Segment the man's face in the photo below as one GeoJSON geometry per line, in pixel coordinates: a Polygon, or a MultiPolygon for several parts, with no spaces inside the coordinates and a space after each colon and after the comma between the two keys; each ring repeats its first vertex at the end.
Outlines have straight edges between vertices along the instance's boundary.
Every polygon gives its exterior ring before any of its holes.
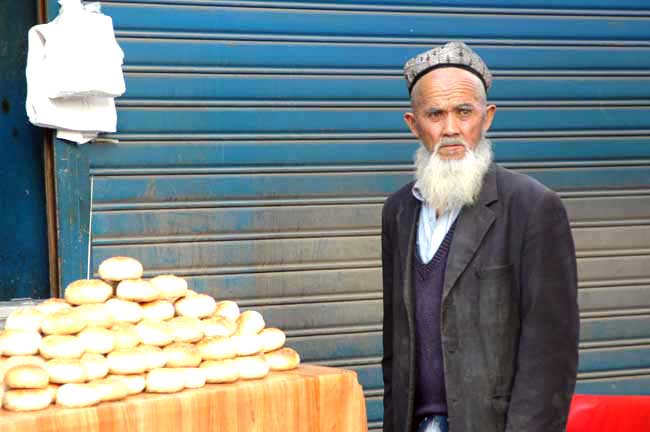
{"type": "Polygon", "coordinates": [[[485,94],[480,79],[468,71],[452,67],[446,67],[431,71],[418,80],[412,91],[412,111],[404,114],[405,121],[413,133],[431,153],[435,151],[442,160],[463,159],[467,150],[474,150],[482,137],[483,133],[489,129],[496,109],[494,105],[485,105],[485,94]]]}

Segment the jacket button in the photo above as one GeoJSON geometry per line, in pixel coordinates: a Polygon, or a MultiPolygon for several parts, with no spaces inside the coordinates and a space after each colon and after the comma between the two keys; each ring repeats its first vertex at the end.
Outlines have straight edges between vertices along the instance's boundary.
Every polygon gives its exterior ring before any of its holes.
{"type": "Polygon", "coordinates": [[[449,354],[454,354],[458,348],[458,340],[449,338],[445,346],[448,355],[449,354]]]}
{"type": "Polygon", "coordinates": [[[458,341],[456,338],[452,337],[447,337],[443,338],[445,349],[446,347],[446,353],[451,354],[455,353],[458,347],[458,341]]]}

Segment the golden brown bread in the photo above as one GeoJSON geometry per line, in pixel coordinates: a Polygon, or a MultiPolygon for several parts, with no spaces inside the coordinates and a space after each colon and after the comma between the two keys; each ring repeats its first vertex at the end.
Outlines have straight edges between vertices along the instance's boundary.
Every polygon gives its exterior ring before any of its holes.
{"type": "Polygon", "coordinates": [[[162,320],[167,320],[173,318],[175,314],[175,310],[173,305],[170,301],[161,299],[150,302],[141,305],[143,309],[143,319],[162,320]]]}
{"type": "Polygon", "coordinates": [[[236,321],[240,314],[239,306],[236,302],[228,300],[224,300],[216,303],[216,307],[215,309],[214,316],[220,316],[225,318],[231,321],[236,321]]]}
{"type": "Polygon", "coordinates": [[[265,328],[260,332],[259,337],[261,338],[263,346],[263,351],[266,352],[274,351],[283,347],[286,340],[286,336],[284,332],[277,328],[265,328]]]}
{"type": "Polygon", "coordinates": [[[93,353],[106,354],[112,351],[115,347],[115,332],[104,327],[93,326],[87,327],[83,330],[77,336],[84,348],[86,352],[93,353]]]}
{"type": "Polygon", "coordinates": [[[234,335],[230,338],[234,345],[237,356],[248,356],[258,354],[263,352],[263,341],[259,335],[234,335]]]}
{"type": "Polygon", "coordinates": [[[12,356],[33,355],[38,353],[42,338],[41,334],[35,331],[13,330],[4,330],[0,336],[0,351],[7,356],[12,356]]]}
{"type": "Polygon", "coordinates": [[[189,368],[181,368],[184,375],[184,388],[200,388],[206,385],[206,377],[205,372],[201,368],[195,367],[189,368]]]}
{"type": "Polygon", "coordinates": [[[70,408],[75,408],[91,406],[98,404],[101,400],[102,393],[93,385],[89,384],[65,384],[58,388],[56,398],[57,405],[70,408]]]}
{"type": "Polygon", "coordinates": [[[107,355],[109,370],[112,374],[143,374],[147,369],[147,359],[143,356],[141,351],[136,348],[113,351],[107,355]]]}
{"type": "Polygon", "coordinates": [[[174,301],[179,298],[184,296],[187,292],[188,287],[187,282],[183,278],[172,275],[160,275],[151,279],[151,282],[158,291],[159,295],[159,298],[174,301]]]}
{"type": "Polygon", "coordinates": [[[143,317],[143,312],[142,307],[138,303],[116,298],[112,298],[105,302],[115,322],[125,322],[134,324],[139,322],[143,317]]]}
{"type": "Polygon", "coordinates": [[[129,395],[129,389],[127,385],[123,380],[107,377],[90,381],[89,384],[95,387],[99,392],[101,401],[112,401],[124,399],[129,395]]]}
{"type": "Polygon", "coordinates": [[[45,367],[46,361],[43,357],[36,355],[18,355],[20,356],[4,357],[0,357],[0,388],[2,387],[1,383],[4,379],[5,372],[16,366],[25,365],[34,365],[38,366],[45,367]]]}
{"type": "Polygon", "coordinates": [[[146,374],[132,374],[130,375],[108,375],[108,377],[114,379],[119,379],[126,384],[129,395],[132,395],[140,393],[144,391],[146,382],[146,374]]]}
{"type": "Polygon", "coordinates": [[[49,298],[35,306],[37,310],[45,314],[49,314],[63,309],[68,309],[72,307],[67,301],[61,298],[49,298]]]}
{"type": "Polygon", "coordinates": [[[49,376],[47,372],[43,367],[34,365],[19,365],[7,370],[4,377],[4,382],[7,387],[13,389],[38,389],[47,388],[49,381],[49,376]]]}
{"type": "Polygon", "coordinates": [[[58,358],[48,360],[45,367],[50,377],[50,382],[59,384],[74,383],[81,383],[87,381],[87,375],[79,359],[73,359],[58,358]]]}
{"type": "Polygon", "coordinates": [[[42,389],[32,389],[10,390],[6,391],[4,395],[3,406],[5,409],[13,411],[32,411],[46,409],[52,402],[52,395],[50,390],[47,387],[42,389]]]}
{"type": "Polygon", "coordinates": [[[228,383],[236,381],[239,379],[239,370],[234,359],[226,359],[224,360],[209,360],[202,362],[200,367],[204,372],[207,383],[228,383]]]}
{"type": "Polygon", "coordinates": [[[199,318],[203,318],[211,316],[214,312],[216,307],[216,302],[211,296],[203,294],[195,294],[191,295],[187,295],[175,302],[176,313],[181,316],[189,316],[199,318]]]}
{"type": "Polygon", "coordinates": [[[110,281],[121,281],[127,279],[138,279],[142,277],[143,273],[143,268],[141,263],[137,260],[130,257],[116,256],[104,260],[100,265],[98,271],[100,277],[105,280],[110,281]]]}
{"type": "Polygon", "coordinates": [[[75,308],[79,318],[85,322],[87,327],[90,326],[96,326],[110,328],[114,323],[114,319],[108,306],[104,303],[96,303],[92,304],[87,304],[81,305],[75,308]]]}
{"type": "Polygon", "coordinates": [[[12,311],[5,321],[4,330],[17,330],[32,331],[36,332],[40,331],[41,324],[46,315],[45,313],[40,311],[35,307],[25,307],[12,311]]]}
{"type": "Polygon", "coordinates": [[[198,342],[196,345],[201,355],[204,360],[222,360],[236,357],[235,345],[230,338],[223,336],[214,336],[212,337],[207,337],[198,342]]]}
{"type": "Polygon", "coordinates": [[[136,330],[142,342],[143,343],[148,345],[163,346],[170,344],[174,341],[174,332],[171,325],[168,321],[144,320],[136,325],[136,330]]]}
{"type": "Polygon", "coordinates": [[[113,290],[112,286],[101,280],[93,279],[80,279],[68,284],[64,292],[64,297],[66,301],[74,305],[90,304],[97,303],[102,303],[112,296],[113,290]]]}
{"type": "Polygon", "coordinates": [[[79,358],[84,353],[85,349],[84,343],[82,341],[79,337],[72,335],[48,335],[43,338],[39,350],[41,355],[46,359],[59,358],[79,358]]]}
{"type": "Polygon", "coordinates": [[[81,331],[86,326],[86,322],[79,315],[75,308],[63,309],[47,315],[43,320],[41,324],[41,330],[45,335],[55,334],[64,335],[71,334],[75,334],[81,331]]]}
{"type": "Polygon", "coordinates": [[[167,358],[166,367],[169,368],[175,368],[198,367],[202,360],[200,352],[194,344],[179,342],[175,342],[162,349],[167,358]]]}
{"type": "Polygon", "coordinates": [[[201,320],[202,328],[205,336],[225,336],[227,337],[232,335],[236,332],[237,328],[236,321],[233,321],[221,316],[216,316],[207,318],[201,320]]]}
{"type": "Polygon", "coordinates": [[[85,373],[87,379],[90,380],[98,379],[107,376],[109,369],[108,361],[103,355],[95,353],[85,353],[80,359],[80,363],[85,373]]]}
{"type": "Polygon", "coordinates": [[[243,379],[261,379],[268,375],[270,367],[262,355],[254,355],[250,356],[237,357],[235,360],[239,373],[239,377],[243,379]]]}
{"type": "Polygon", "coordinates": [[[237,320],[238,328],[235,334],[238,335],[255,335],[262,331],[265,326],[265,322],[262,316],[258,311],[249,310],[240,314],[237,320]]]}
{"type": "Polygon", "coordinates": [[[300,363],[300,358],[298,353],[291,348],[286,347],[281,349],[264,354],[264,358],[270,366],[271,370],[280,371],[288,370],[297,368],[300,363]]]}
{"type": "Polygon", "coordinates": [[[145,359],[146,363],[146,369],[149,370],[156,368],[164,367],[167,362],[167,355],[160,347],[151,345],[140,345],[134,349],[138,350],[145,359]]]}
{"type": "Polygon", "coordinates": [[[182,369],[166,368],[158,368],[149,371],[146,377],[146,391],[156,393],[169,393],[178,392],[184,389],[185,385],[185,374],[182,369]]]}
{"type": "Polygon", "coordinates": [[[196,342],[203,338],[203,327],[201,323],[201,320],[195,317],[187,316],[180,316],[170,319],[169,323],[173,332],[175,342],[196,342]]]}
{"type": "Polygon", "coordinates": [[[158,299],[158,292],[154,285],[150,281],[142,279],[131,279],[127,280],[124,280],[119,283],[116,290],[116,296],[121,299],[129,301],[140,302],[151,302],[158,299]]]}
{"type": "Polygon", "coordinates": [[[114,350],[128,349],[136,347],[141,341],[140,337],[136,330],[135,325],[128,323],[123,322],[114,324],[111,328],[114,338],[114,350]]]}

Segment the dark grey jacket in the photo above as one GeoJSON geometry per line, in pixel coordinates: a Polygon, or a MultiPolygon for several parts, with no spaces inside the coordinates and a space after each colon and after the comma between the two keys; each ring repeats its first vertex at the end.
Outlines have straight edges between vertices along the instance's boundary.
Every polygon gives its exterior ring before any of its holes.
{"type": "MultiPolygon", "coordinates": [[[[558,432],[564,430],[577,372],[579,326],[575,251],[566,211],[555,193],[529,177],[492,165],[486,176],[476,205],[463,208],[459,216],[447,263],[441,310],[441,334],[450,427],[450,432],[558,432]]],[[[382,241],[384,316],[382,365],[384,381],[384,432],[406,432],[413,429],[415,360],[412,265],[420,202],[413,197],[410,183],[388,198],[384,205],[382,220],[382,241]]]]}

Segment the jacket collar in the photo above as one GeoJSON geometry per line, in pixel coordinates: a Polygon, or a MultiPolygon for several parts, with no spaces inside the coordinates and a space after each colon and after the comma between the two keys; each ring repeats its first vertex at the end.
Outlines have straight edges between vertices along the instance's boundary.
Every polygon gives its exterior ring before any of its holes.
{"type": "Polygon", "coordinates": [[[411,183],[407,189],[411,192],[407,195],[406,199],[402,200],[396,216],[397,227],[399,232],[398,239],[398,250],[400,261],[404,266],[403,270],[408,270],[411,262],[412,255],[412,250],[415,238],[417,219],[422,205],[422,201],[416,198],[412,191],[415,183],[411,183]]]}
{"type": "Polygon", "coordinates": [[[492,163],[488,169],[485,175],[483,185],[481,191],[477,200],[477,205],[487,205],[498,200],[497,176],[496,172],[497,168],[496,164],[492,163]]]}

